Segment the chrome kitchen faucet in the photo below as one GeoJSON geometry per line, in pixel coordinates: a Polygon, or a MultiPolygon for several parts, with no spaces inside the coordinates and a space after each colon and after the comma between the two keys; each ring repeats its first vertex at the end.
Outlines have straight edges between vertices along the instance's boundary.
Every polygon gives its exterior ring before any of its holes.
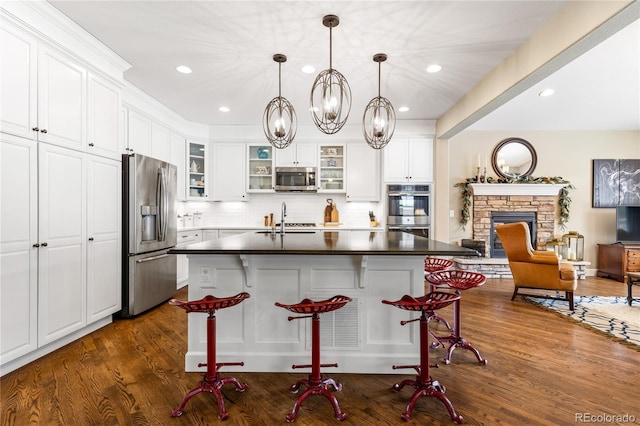
{"type": "Polygon", "coordinates": [[[284,202],[282,202],[281,211],[281,225],[280,232],[281,234],[285,234],[285,217],[287,216],[286,203],[284,202]]]}

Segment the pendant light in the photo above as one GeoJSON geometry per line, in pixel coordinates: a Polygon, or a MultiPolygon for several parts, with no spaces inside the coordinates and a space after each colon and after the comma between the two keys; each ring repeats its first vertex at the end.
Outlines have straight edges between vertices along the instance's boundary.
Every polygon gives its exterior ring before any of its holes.
{"type": "Polygon", "coordinates": [[[389,100],[380,96],[380,81],[381,63],[387,60],[387,54],[379,53],[373,56],[373,61],[378,63],[378,96],[374,98],[368,103],[363,116],[363,131],[365,139],[368,145],[375,149],[382,149],[388,144],[392,137],[395,129],[396,120],[394,108],[389,100]]]}
{"type": "Polygon", "coordinates": [[[338,132],[345,124],[349,114],[351,106],[351,91],[348,83],[345,77],[332,67],[332,28],[336,27],[339,23],[339,18],[334,15],[327,15],[323,17],[323,25],[329,28],[330,34],[330,54],[329,69],[322,71],[316,78],[311,89],[310,103],[312,118],[317,128],[325,134],[333,134],[338,132]]]}
{"type": "Polygon", "coordinates": [[[263,127],[265,135],[272,146],[279,149],[285,148],[293,142],[297,129],[297,119],[295,111],[291,103],[285,98],[281,96],[281,66],[287,59],[284,54],[275,54],[272,59],[278,63],[279,71],[278,96],[272,99],[266,107],[263,118],[263,127]]]}

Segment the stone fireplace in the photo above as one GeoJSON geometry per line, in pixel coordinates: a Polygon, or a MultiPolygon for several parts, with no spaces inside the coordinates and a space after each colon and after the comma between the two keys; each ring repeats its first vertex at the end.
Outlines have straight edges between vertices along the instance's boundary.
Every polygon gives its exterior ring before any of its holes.
{"type": "MultiPolygon", "coordinates": [[[[538,246],[554,238],[554,234],[558,196],[559,190],[566,185],[552,184],[472,184],[473,190],[473,213],[472,217],[473,233],[473,240],[485,240],[485,252],[487,257],[494,257],[491,253],[492,229],[492,214],[501,213],[510,213],[527,214],[524,216],[516,215],[516,219],[521,219],[526,216],[532,219],[532,245],[538,246]]],[[[503,251],[499,257],[504,257],[503,251]]]]}

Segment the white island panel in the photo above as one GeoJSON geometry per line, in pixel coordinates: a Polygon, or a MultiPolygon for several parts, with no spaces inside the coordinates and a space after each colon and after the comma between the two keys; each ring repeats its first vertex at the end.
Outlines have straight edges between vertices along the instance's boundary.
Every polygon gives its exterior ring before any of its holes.
{"type": "MultiPolygon", "coordinates": [[[[209,294],[219,297],[229,297],[246,290],[252,297],[234,307],[217,311],[217,362],[244,361],[245,365],[224,367],[225,371],[291,372],[292,364],[306,364],[311,362],[310,331],[310,319],[286,320],[293,313],[275,306],[275,302],[294,304],[305,298],[320,300],[339,294],[350,297],[354,300],[341,309],[321,315],[321,355],[323,364],[337,362],[340,367],[329,369],[335,372],[376,373],[398,373],[390,368],[395,364],[419,364],[419,340],[417,322],[401,326],[399,321],[414,318],[414,314],[381,303],[382,299],[396,300],[407,294],[418,296],[424,294],[423,273],[423,255],[386,256],[315,255],[248,255],[198,254],[189,256],[190,273],[189,300],[197,300],[209,294]]],[[[204,371],[198,364],[206,362],[206,315],[191,313],[189,320],[189,333],[186,371],[204,371]]]]}

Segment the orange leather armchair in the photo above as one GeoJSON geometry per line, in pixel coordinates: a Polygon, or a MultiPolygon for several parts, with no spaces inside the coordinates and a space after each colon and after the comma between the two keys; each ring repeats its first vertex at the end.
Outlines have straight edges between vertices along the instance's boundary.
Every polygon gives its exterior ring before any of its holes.
{"type": "Polygon", "coordinates": [[[567,263],[560,263],[555,253],[550,251],[537,251],[532,248],[529,229],[527,224],[523,222],[496,225],[496,231],[508,258],[510,268],[514,279],[515,289],[511,301],[518,293],[520,288],[535,289],[545,289],[565,292],[565,297],[556,297],[548,295],[530,294],[519,293],[520,295],[533,297],[568,301],[570,310],[574,310],[573,292],[577,287],[576,275],[572,265],[567,263]]]}

